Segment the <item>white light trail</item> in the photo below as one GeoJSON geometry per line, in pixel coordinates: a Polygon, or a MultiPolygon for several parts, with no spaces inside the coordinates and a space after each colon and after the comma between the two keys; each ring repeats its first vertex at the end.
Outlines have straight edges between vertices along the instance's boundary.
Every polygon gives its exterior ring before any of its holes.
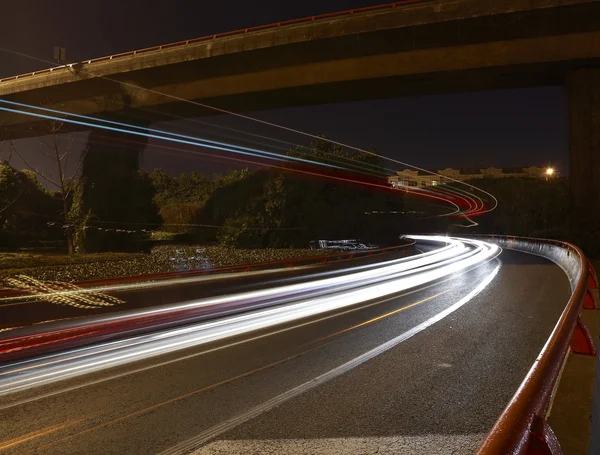
{"type": "Polygon", "coordinates": [[[501,268],[500,264],[488,275],[468,294],[450,307],[413,328],[382,344],[335,368],[289,390],[257,406],[224,421],[204,431],[192,438],[176,445],[160,453],[159,455],[177,455],[190,453],[205,443],[234,428],[292,399],[353,369],[405,341],[438,322],[470,301],[485,289],[493,280],[501,268]]]}
{"type": "MultiPolygon", "coordinates": [[[[135,90],[140,90],[174,100],[214,111],[223,114],[227,114],[239,118],[262,124],[284,131],[293,133],[318,140],[323,140],[320,136],[295,129],[271,122],[263,120],[244,114],[234,112],[199,102],[183,98],[167,93],[119,80],[106,76],[100,76],[90,71],[83,68],[78,68],[78,72],[112,82],[122,86],[131,88],[135,90]]],[[[330,144],[341,146],[357,152],[363,153],[379,157],[387,161],[406,166],[419,171],[425,172],[432,175],[436,175],[445,179],[478,191],[491,198],[493,202],[494,206],[478,214],[486,213],[495,209],[498,205],[498,201],[492,194],[481,189],[471,184],[434,172],[430,171],[414,165],[366,150],[337,141],[331,140],[327,140],[330,144]]],[[[53,64],[53,62],[38,58],[16,51],[4,47],[0,47],[0,51],[34,60],[53,64]]],[[[72,71],[72,64],[64,67],[72,71]]],[[[451,201],[445,200],[452,205],[455,205],[451,201]]]]}
{"type": "Polygon", "coordinates": [[[144,315],[163,314],[170,311],[241,302],[247,309],[269,305],[270,307],[220,319],[128,338],[118,341],[101,343],[88,347],[11,364],[0,368],[0,395],[4,395],[152,357],[283,324],[385,297],[438,280],[451,274],[465,270],[496,255],[499,250],[498,246],[480,241],[451,238],[440,236],[412,236],[415,240],[449,243],[444,247],[431,253],[419,255],[404,261],[394,261],[373,269],[302,283],[280,286],[264,290],[236,294],[143,311],[144,315]]]}
{"type": "MultiPolygon", "coordinates": [[[[355,284],[356,279],[363,277],[370,278],[373,274],[380,275],[385,271],[385,267],[394,267],[394,271],[405,271],[418,267],[433,264],[442,260],[454,257],[465,251],[464,246],[445,237],[442,237],[437,241],[448,245],[427,253],[373,264],[352,267],[345,269],[346,275],[327,281],[322,280],[325,276],[337,273],[336,271],[315,274],[313,283],[320,283],[323,288],[334,285],[355,284]],[[361,275],[358,272],[373,272],[361,275]]],[[[93,318],[93,322],[104,322],[121,320],[132,317],[171,312],[175,310],[190,309],[226,303],[250,304],[253,298],[262,297],[288,297],[296,291],[308,289],[303,283],[295,286],[273,288],[269,290],[243,293],[223,298],[214,298],[181,304],[156,306],[151,309],[144,310],[124,311],[111,315],[97,316],[93,318]]],[[[94,287],[77,290],[57,291],[49,295],[70,295],[76,293],[126,291],[169,287],[243,275],[239,273],[210,276],[205,276],[181,278],[170,280],[94,287]]],[[[51,330],[48,324],[40,324],[33,328],[19,330],[28,334],[51,330]]],[[[63,329],[71,327],[79,322],[61,321],[57,323],[51,323],[54,329],[63,329]]],[[[281,269],[275,269],[266,271],[244,272],[243,276],[257,275],[277,272],[281,269]]],[[[0,302],[9,302],[23,300],[23,296],[1,298],[0,302]]],[[[26,298],[45,298],[44,293],[25,297],[26,298]]],[[[18,336],[13,332],[4,338],[18,336]]],[[[285,303],[284,300],[277,303],[285,303]]]]}

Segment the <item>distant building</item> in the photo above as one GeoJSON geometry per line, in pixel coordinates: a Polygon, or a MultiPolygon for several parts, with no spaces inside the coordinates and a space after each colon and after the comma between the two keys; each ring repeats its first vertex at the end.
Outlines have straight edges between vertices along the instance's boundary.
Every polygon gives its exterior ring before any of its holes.
{"type": "Polygon", "coordinates": [[[395,187],[425,187],[436,186],[448,183],[454,180],[463,181],[486,178],[502,178],[523,177],[545,179],[558,177],[558,173],[555,169],[532,166],[533,167],[501,168],[495,168],[491,167],[479,169],[478,168],[454,169],[450,168],[428,171],[420,171],[408,169],[396,172],[396,175],[388,177],[388,182],[395,187]]]}

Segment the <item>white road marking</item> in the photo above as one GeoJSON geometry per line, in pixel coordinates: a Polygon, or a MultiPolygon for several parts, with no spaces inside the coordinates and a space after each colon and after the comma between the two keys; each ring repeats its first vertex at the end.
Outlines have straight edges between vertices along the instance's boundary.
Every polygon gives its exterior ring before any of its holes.
{"type": "Polygon", "coordinates": [[[234,428],[292,399],[353,369],[405,341],[454,312],[474,298],[489,285],[500,270],[501,264],[500,264],[468,294],[456,303],[431,318],[385,343],[317,377],[287,391],[242,413],[232,417],[202,432],[196,436],[164,451],[160,455],[173,455],[186,454],[194,451],[209,441],[234,428]]]}

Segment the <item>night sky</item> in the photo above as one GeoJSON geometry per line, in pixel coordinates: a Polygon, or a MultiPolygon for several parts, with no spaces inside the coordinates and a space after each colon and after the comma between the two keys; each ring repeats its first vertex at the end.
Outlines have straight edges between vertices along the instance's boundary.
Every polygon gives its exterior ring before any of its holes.
{"type": "MultiPolygon", "coordinates": [[[[566,173],[568,156],[566,100],[561,86],[544,88],[415,97],[276,110],[251,114],[257,117],[361,147],[374,146],[380,153],[426,168],[493,166],[553,165],[566,173]]],[[[383,0],[305,0],[298,2],[275,0],[164,1],[132,0],[105,0],[99,1],[63,0],[45,1],[23,0],[3,4],[0,31],[0,45],[41,59],[51,59],[53,45],[66,46],[68,62],[78,61],[110,54],[242,28],[328,12],[379,4],[383,0]]],[[[162,167],[172,173],[194,170],[214,170],[215,163],[208,164],[194,155],[170,155],[150,149],[145,153],[144,164],[146,168],[162,167]]],[[[0,77],[36,70],[49,65],[0,52],[0,77]]],[[[26,160],[43,167],[31,140],[19,144],[26,160]]],[[[246,121],[240,128],[251,131],[257,126],[246,121]]],[[[25,166],[18,158],[10,162],[19,169],[25,166]]],[[[266,134],[280,138],[278,131],[271,129],[266,134]]],[[[230,120],[216,117],[213,121],[229,124],[230,120]]],[[[85,135],[80,137],[80,147],[85,143],[85,135]]]]}

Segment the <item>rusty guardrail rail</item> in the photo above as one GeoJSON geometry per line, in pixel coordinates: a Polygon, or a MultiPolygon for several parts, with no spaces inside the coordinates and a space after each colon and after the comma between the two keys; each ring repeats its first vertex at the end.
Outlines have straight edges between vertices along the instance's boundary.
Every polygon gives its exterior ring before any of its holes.
{"type": "Polygon", "coordinates": [[[551,334],[522,383],[500,416],[478,451],[478,455],[491,455],[542,454],[557,455],[562,453],[559,442],[546,421],[559,380],[569,352],[581,354],[595,355],[594,345],[587,329],[580,319],[582,309],[597,309],[594,298],[589,290],[598,287],[597,277],[591,265],[582,250],[570,243],[552,240],[502,236],[484,236],[488,241],[497,242],[501,247],[517,249],[546,257],[561,266],[569,274],[572,290],[572,295],[551,334]],[[568,265],[558,263],[560,255],[568,265]]]}

